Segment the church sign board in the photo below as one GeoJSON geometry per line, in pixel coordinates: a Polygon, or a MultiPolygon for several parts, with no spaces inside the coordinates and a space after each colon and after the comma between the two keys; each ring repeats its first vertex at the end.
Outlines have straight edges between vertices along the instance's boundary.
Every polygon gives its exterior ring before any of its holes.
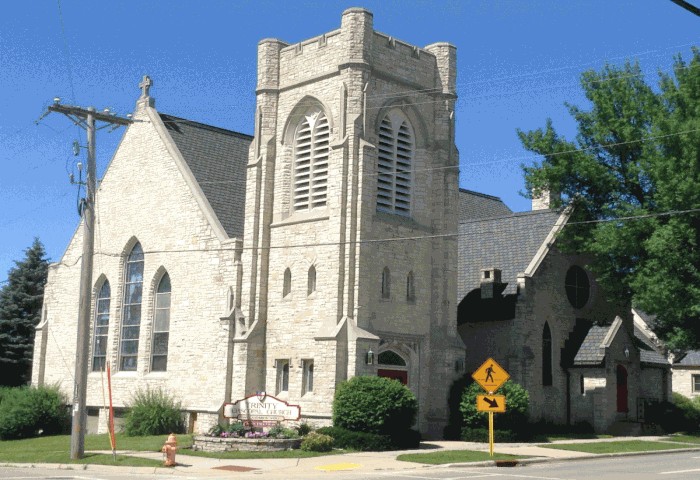
{"type": "Polygon", "coordinates": [[[291,405],[286,402],[264,392],[260,392],[239,400],[234,403],[228,403],[224,404],[224,417],[237,419],[246,424],[258,427],[263,427],[274,426],[279,422],[288,420],[292,421],[299,420],[301,416],[300,406],[296,405],[291,405]]]}

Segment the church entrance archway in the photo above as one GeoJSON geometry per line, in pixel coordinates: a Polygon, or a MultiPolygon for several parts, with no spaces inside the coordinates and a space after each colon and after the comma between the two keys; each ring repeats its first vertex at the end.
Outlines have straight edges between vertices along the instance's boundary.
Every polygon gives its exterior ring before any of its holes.
{"type": "Polygon", "coordinates": [[[617,412],[622,413],[628,412],[628,374],[626,369],[623,365],[618,365],[616,370],[617,398],[617,412]]]}
{"type": "Polygon", "coordinates": [[[392,379],[400,381],[404,385],[408,385],[408,371],[407,364],[403,357],[394,351],[392,350],[387,350],[378,354],[378,368],[377,372],[378,376],[392,379]]]}

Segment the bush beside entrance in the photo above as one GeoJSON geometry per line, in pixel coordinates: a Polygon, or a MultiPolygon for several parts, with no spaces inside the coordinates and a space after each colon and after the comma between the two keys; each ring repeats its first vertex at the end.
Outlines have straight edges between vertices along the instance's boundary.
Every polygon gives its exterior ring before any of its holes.
{"type": "Polygon", "coordinates": [[[416,419],[418,408],[416,397],[409,389],[396,380],[374,376],[358,376],[340,384],[336,390],[333,406],[333,429],[321,429],[323,433],[334,437],[336,447],[366,450],[384,450],[394,448],[413,448],[419,446],[420,434],[411,429],[416,419]],[[366,448],[359,448],[364,444],[366,448]]]}

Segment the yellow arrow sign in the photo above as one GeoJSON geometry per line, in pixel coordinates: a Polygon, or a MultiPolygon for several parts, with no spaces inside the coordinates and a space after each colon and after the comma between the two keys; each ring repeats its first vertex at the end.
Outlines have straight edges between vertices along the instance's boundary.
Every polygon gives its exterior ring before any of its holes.
{"type": "Polygon", "coordinates": [[[497,362],[490,357],[472,374],[472,378],[485,390],[490,393],[495,392],[504,383],[510,378],[509,374],[497,362]]]}
{"type": "Polygon", "coordinates": [[[504,413],[506,409],[506,399],[504,395],[477,395],[477,400],[476,404],[477,410],[483,412],[504,413]]]}

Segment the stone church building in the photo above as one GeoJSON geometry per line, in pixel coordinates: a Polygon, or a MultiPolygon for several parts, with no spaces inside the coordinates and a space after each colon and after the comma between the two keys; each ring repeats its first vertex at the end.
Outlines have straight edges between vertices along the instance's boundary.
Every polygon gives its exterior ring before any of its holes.
{"type": "MultiPolygon", "coordinates": [[[[96,196],[95,246],[87,405],[89,431],[104,431],[105,365],[111,366],[114,404],[123,410],[138,388],[160,388],[181,400],[191,431],[205,432],[221,419],[223,405],[262,391],[301,408],[302,421],[318,425],[329,423],[336,384],[357,375],[377,375],[398,379],[414,392],[419,402],[418,428],[428,437],[440,437],[448,418],[448,394],[452,383],[492,356],[531,392],[531,417],[559,423],[588,421],[601,431],[621,419],[637,420],[638,398],[663,398],[667,368],[643,360],[623,308],[603,302],[591,283],[588,301],[571,305],[567,283],[573,266],[574,298],[582,292],[584,258],[569,258],[550,246],[566,215],[551,210],[514,214],[495,197],[458,190],[459,159],[454,140],[456,88],[456,47],[442,42],[419,48],[374,30],[372,13],[354,7],[342,13],[341,28],[295,44],[267,38],[258,43],[257,103],[253,137],[158,112],[150,92],[150,78],[145,77],[132,119],[101,181],[96,196]],[[625,402],[618,396],[622,367],[625,371],[625,402]]],[[[60,261],[50,266],[42,319],[36,333],[32,385],[57,384],[72,398],[83,234],[78,228],[60,261]]]]}
{"type": "MultiPolygon", "coordinates": [[[[161,388],[181,400],[192,431],[205,431],[219,421],[223,404],[263,391],[301,407],[303,422],[329,424],[335,384],[356,375],[380,375],[402,380],[419,400],[418,428],[426,435],[439,437],[447,418],[447,393],[453,380],[463,374],[465,348],[456,330],[458,154],[454,144],[454,105],[456,98],[456,48],[444,42],[419,48],[373,30],[373,14],[357,7],[343,12],[340,29],[292,45],[272,38],[259,41],[254,137],[167,115],[156,110],[147,77],[132,119],[97,190],[88,410],[90,430],[103,429],[104,367],[111,364],[114,405],[124,407],[138,388],[161,388]]],[[[58,384],[71,398],[78,310],[82,229],[77,230],[60,261],[50,266],[41,325],[37,327],[32,384],[58,384]]]]}

